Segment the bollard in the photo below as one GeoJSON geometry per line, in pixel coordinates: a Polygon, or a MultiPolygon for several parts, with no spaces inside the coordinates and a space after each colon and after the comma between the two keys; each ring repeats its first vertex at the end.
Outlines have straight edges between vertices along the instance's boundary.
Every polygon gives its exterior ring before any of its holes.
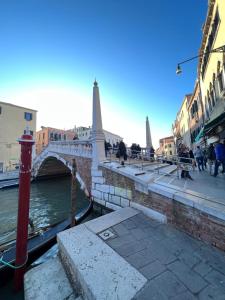
{"type": "Polygon", "coordinates": [[[30,189],[31,167],[32,150],[32,146],[34,143],[33,137],[28,133],[26,133],[18,140],[21,145],[21,158],[19,176],[19,189],[18,210],[17,227],[16,250],[16,257],[15,266],[16,268],[14,278],[14,287],[15,291],[21,290],[23,286],[23,278],[25,271],[25,267],[27,260],[27,245],[28,235],[29,213],[30,189]]]}

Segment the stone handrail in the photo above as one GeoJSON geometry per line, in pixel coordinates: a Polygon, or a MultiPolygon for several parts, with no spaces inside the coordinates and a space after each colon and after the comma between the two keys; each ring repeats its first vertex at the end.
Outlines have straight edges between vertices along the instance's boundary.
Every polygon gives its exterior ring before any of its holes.
{"type": "Polygon", "coordinates": [[[92,157],[92,143],[89,141],[85,141],[76,140],[72,141],[56,141],[50,142],[47,148],[45,148],[49,150],[48,151],[64,154],[79,156],[86,157],[92,157]]]}

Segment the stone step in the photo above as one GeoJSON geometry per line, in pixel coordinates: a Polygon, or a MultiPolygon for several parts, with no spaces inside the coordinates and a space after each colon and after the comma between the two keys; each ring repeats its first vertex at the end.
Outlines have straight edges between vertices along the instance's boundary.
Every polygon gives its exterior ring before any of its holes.
{"type": "MultiPolygon", "coordinates": [[[[103,241],[92,229],[87,227],[85,223],[58,234],[57,239],[58,240],[59,252],[63,266],[70,275],[70,281],[72,284],[74,289],[79,291],[79,294],[83,296],[84,299],[90,300],[95,299],[128,300],[132,299],[137,293],[144,286],[147,281],[145,277],[140,273],[103,241]]],[[[112,213],[112,217],[110,218],[109,214],[107,215],[109,219],[114,218],[112,213]]]]}
{"type": "Polygon", "coordinates": [[[166,167],[160,169],[160,174],[170,175],[172,173],[177,170],[177,165],[169,165],[165,166],[166,167]]]}
{"type": "Polygon", "coordinates": [[[64,269],[59,258],[58,257],[51,259],[45,263],[33,268],[26,273],[24,279],[24,292],[25,300],[47,300],[51,299],[58,300],[81,300],[82,298],[78,296],[74,289],[72,288],[64,269]]]}

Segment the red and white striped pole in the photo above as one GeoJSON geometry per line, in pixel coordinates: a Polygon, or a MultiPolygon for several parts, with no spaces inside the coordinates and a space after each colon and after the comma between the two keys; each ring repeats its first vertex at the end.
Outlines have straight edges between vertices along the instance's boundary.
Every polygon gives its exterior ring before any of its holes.
{"type": "Polygon", "coordinates": [[[19,180],[19,189],[18,210],[17,227],[16,250],[16,258],[15,267],[23,266],[15,270],[14,281],[14,287],[15,291],[21,290],[23,286],[23,278],[25,271],[25,267],[27,259],[27,245],[28,235],[29,213],[30,191],[31,165],[32,149],[34,142],[32,135],[29,132],[28,129],[25,134],[18,140],[21,145],[21,154],[19,180]]]}

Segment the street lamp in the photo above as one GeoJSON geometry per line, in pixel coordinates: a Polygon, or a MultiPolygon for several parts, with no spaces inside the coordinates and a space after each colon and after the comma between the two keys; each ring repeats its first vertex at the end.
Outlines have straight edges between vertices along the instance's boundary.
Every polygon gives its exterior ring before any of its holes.
{"type": "Polygon", "coordinates": [[[225,45],[224,45],[222,46],[221,46],[212,50],[205,52],[201,54],[188,59],[179,63],[178,63],[176,71],[177,76],[178,75],[182,73],[182,70],[180,65],[195,59],[199,57],[203,57],[205,55],[212,53],[225,53],[225,45]]]}

